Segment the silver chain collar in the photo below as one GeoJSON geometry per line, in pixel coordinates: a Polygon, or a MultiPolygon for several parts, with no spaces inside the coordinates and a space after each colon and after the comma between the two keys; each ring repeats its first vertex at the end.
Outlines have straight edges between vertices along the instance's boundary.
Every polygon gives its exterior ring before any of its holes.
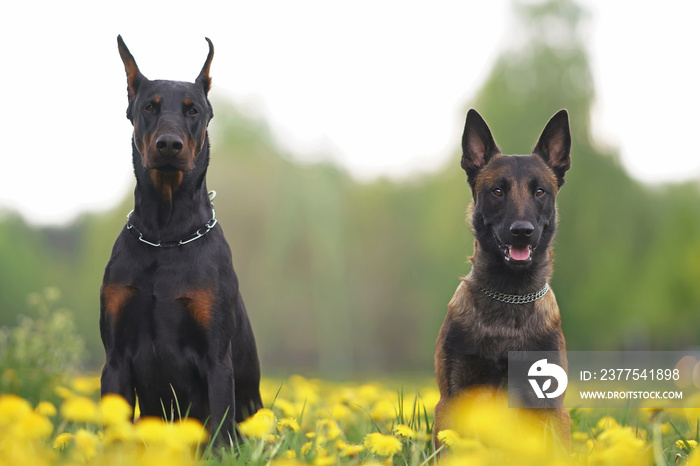
{"type": "MultiPolygon", "coordinates": [[[[498,301],[509,304],[524,304],[533,302],[541,298],[549,291],[549,287],[548,283],[545,283],[544,287],[537,292],[524,295],[517,295],[498,292],[483,287],[479,287],[479,290],[487,296],[498,301]]],[[[469,276],[473,275],[471,270],[469,276]]]]}
{"type": "Polygon", "coordinates": [[[524,304],[533,302],[544,296],[549,291],[549,285],[546,283],[544,287],[537,292],[524,295],[515,295],[502,293],[493,291],[486,288],[480,287],[479,290],[486,295],[498,301],[510,304],[524,304]]]}
{"type": "Polygon", "coordinates": [[[216,191],[213,190],[208,193],[212,209],[212,218],[206,224],[191,235],[181,240],[152,242],[145,239],[142,232],[137,229],[134,225],[130,223],[130,218],[134,211],[134,209],[127,214],[126,229],[131,230],[138,234],[138,240],[150,246],[155,247],[165,248],[181,246],[192,242],[200,238],[214,228],[218,222],[215,216],[213,201],[216,196],[216,191]]]}

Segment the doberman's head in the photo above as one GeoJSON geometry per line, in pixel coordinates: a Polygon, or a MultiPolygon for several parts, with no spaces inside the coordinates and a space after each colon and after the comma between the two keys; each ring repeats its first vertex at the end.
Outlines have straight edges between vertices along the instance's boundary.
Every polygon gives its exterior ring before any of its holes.
{"type": "Polygon", "coordinates": [[[207,97],[211,82],[209,71],[213,55],[213,43],[207,38],[209,52],[203,67],[194,83],[164,80],[148,80],[140,71],[133,57],[120,36],[117,37],[118,49],[126,70],[128,85],[128,99],[127,118],[132,122],[134,129],[133,140],[134,146],[140,157],[140,164],[148,170],[152,180],[158,185],[170,180],[171,191],[176,190],[184,174],[194,170],[198,155],[208,146],[207,134],[207,126],[214,113],[207,97]]]}
{"type": "Polygon", "coordinates": [[[494,261],[500,261],[512,269],[521,270],[545,258],[556,227],[555,198],[564,181],[565,172],[570,168],[570,155],[571,139],[567,111],[562,110],[555,114],[546,125],[531,155],[502,155],[494,140],[487,124],[475,110],[471,109],[467,116],[462,142],[463,154],[460,165],[466,172],[474,199],[472,224],[477,242],[494,261]]]}

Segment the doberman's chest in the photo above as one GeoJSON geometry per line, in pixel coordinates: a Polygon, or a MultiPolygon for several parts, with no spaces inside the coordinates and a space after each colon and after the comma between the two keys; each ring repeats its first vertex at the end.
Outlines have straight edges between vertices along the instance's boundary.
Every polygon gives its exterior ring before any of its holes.
{"type": "Polygon", "coordinates": [[[126,327],[136,332],[149,334],[151,340],[157,340],[160,334],[170,339],[177,335],[192,337],[195,330],[206,331],[210,328],[217,306],[227,299],[216,284],[221,282],[220,271],[209,262],[192,254],[178,254],[180,251],[158,251],[150,257],[129,250],[113,256],[107,268],[102,293],[106,311],[119,327],[126,327]]]}

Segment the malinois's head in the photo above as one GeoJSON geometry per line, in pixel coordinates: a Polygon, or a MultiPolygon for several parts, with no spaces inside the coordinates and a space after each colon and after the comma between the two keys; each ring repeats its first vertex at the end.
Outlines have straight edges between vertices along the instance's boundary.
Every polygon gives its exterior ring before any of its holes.
{"type": "Polygon", "coordinates": [[[472,109],[467,114],[462,143],[463,153],[460,166],[466,171],[474,199],[472,224],[476,239],[481,249],[493,259],[501,261],[513,269],[527,268],[547,257],[547,250],[555,232],[556,224],[555,198],[564,181],[565,172],[570,168],[570,155],[571,139],[567,111],[562,110],[555,114],[546,125],[531,155],[503,155],[497,146],[488,126],[479,113],[472,109]]]}

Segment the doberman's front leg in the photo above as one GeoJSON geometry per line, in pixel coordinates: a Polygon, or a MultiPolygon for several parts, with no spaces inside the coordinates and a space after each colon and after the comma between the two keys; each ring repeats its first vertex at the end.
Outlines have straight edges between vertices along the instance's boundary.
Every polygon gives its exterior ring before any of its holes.
{"type": "Polygon", "coordinates": [[[123,357],[112,357],[109,350],[107,356],[107,361],[103,369],[101,379],[101,396],[108,394],[116,394],[122,396],[132,407],[132,418],[135,405],[135,391],[132,376],[130,371],[127,367],[123,357]]]}
{"type": "Polygon", "coordinates": [[[101,312],[100,317],[100,331],[106,355],[106,362],[103,369],[101,379],[101,395],[103,396],[109,393],[120,395],[134,408],[136,400],[135,387],[132,372],[126,357],[125,358],[124,343],[117,338],[120,317],[125,305],[131,300],[136,293],[134,288],[127,286],[104,283],[100,295],[101,312]]]}
{"type": "Polygon", "coordinates": [[[226,442],[234,442],[236,438],[236,432],[234,424],[235,413],[234,384],[234,373],[231,355],[231,346],[229,342],[228,350],[223,357],[213,362],[207,376],[208,386],[208,393],[210,412],[210,429],[213,436],[219,430],[217,441],[226,442]]]}

